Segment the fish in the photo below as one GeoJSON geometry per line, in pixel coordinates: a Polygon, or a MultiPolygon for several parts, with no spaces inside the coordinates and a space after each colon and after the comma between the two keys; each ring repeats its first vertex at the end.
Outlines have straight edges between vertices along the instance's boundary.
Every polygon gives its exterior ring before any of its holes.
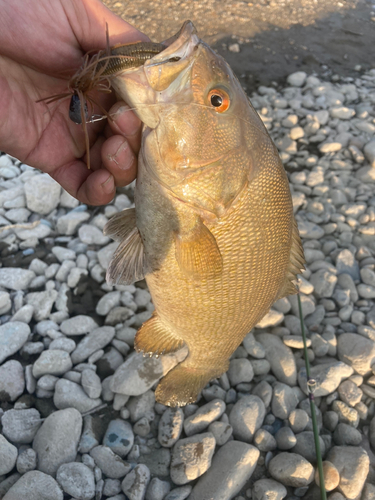
{"type": "Polygon", "coordinates": [[[204,387],[227,371],[230,358],[246,336],[268,311],[275,300],[297,292],[295,284],[298,275],[304,268],[304,254],[295,219],[287,176],[275,146],[262,122],[226,61],[199,38],[192,22],[187,21],[176,35],[162,43],[167,47],[140,66],[116,73],[110,82],[119,96],[127,102],[144,123],[135,190],[135,206],[113,216],[104,228],[104,233],[119,243],[107,270],[107,283],[129,284],[145,278],[155,307],[153,315],[139,329],[135,338],[135,349],[145,355],[158,356],[188,347],[188,356],[160,380],[155,395],[158,402],[171,407],[182,406],[195,402],[204,387]]]}

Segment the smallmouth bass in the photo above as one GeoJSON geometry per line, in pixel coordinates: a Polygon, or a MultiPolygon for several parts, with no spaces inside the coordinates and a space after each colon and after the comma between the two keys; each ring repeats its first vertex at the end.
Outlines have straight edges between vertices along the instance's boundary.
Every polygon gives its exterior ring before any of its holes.
{"type": "Polygon", "coordinates": [[[115,215],[107,224],[104,232],[120,243],[106,272],[109,283],[131,283],[145,277],[155,306],[154,315],[142,325],[135,338],[136,350],[151,355],[171,353],[187,345],[190,354],[161,380],[156,390],[156,401],[171,406],[181,406],[194,402],[205,385],[228,370],[230,357],[246,335],[267,312],[274,300],[297,292],[293,282],[304,265],[303,251],[293,211],[288,181],[277,151],[266,129],[225,60],[199,39],[192,23],[187,21],[179,33],[164,43],[166,48],[137,68],[130,68],[112,77],[111,83],[119,95],[133,108],[144,124],[135,195],[135,207],[115,215]]]}

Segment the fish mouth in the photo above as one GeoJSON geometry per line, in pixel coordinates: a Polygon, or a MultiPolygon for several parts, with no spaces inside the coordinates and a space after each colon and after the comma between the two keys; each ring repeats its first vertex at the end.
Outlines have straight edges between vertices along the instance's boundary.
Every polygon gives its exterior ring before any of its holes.
{"type": "Polygon", "coordinates": [[[183,98],[184,88],[188,89],[190,69],[194,62],[196,53],[201,42],[197,35],[196,29],[191,21],[186,21],[176,35],[162,42],[167,48],[146,61],[141,67],[127,69],[113,78],[112,85],[120,96],[133,107],[140,119],[150,128],[155,128],[159,122],[159,112],[161,107],[173,103],[177,95],[183,98]]]}

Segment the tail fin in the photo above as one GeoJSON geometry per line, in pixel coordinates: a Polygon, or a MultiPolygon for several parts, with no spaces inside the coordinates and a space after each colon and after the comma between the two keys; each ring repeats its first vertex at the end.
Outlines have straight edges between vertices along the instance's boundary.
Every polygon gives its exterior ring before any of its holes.
{"type": "Polygon", "coordinates": [[[173,407],[180,406],[184,406],[188,404],[193,403],[197,400],[199,394],[209,381],[219,376],[226,371],[228,367],[224,365],[218,368],[206,370],[199,368],[194,368],[190,366],[185,366],[185,361],[170,371],[160,382],[155,392],[156,401],[165,405],[173,407]]]}

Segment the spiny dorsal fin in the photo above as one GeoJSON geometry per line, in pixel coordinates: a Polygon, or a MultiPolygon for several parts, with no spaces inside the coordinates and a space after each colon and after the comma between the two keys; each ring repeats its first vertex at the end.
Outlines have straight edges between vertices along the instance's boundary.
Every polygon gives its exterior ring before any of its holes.
{"type": "Polygon", "coordinates": [[[135,209],[132,208],[121,212],[112,217],[103,230],[104,234],[110,236],[116,241],[121,241],[114,254],[107,270],[106,278],[108,285],[117,284],[129,284],[143,279],[145,274],[145,259],[143,243],[140,234],[136,225],[135,209]]]}
{"type": "Polygon", "coordinates": [[[193,229],[185,234],[176,234],[175,242],[176,246],[176,259],[181,270],[187,277],[197,279],[211,278],[221,272],[222,268],[222,257],[216,242],[215,238],[206,226],[200,220],[193,229]]]}
{"type": "Polygon", "coordinates": [[[304,269],[305,263],[304,253],[298,229],[297,222],[293,219],[292,239],[292,243],[290,253],[290,259],[288,267],[286,273],[285,280],[280,290],[276,300],[284,297],[288,295],[296,294],[297,290],[294,282],[297,281],[297,274],[301,273],[304,269]]]}
{"type": "Polygon", "coordinates": [[[142,352],[145,354],[158,356],[164,354],[172,353],[182,348],[185,344],[181,338],[177,336],[162,323],[156,313],[151,318],[144,323],[138,331],[135,338],[135,348],[137,352],[142,352]]]}

